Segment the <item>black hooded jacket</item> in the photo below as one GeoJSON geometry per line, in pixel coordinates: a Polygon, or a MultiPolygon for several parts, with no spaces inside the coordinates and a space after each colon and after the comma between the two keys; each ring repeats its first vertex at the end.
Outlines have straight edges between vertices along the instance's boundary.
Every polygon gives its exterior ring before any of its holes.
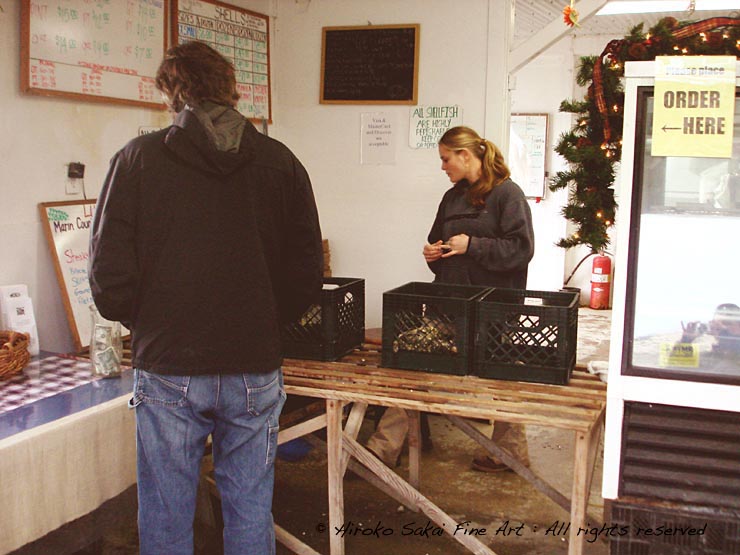
{"type": "Polygon", "coordinates": [[[103,317],[123,322],[132,332],[133,366],[160,374],[260,373],[273,370],[282,364],[279,323],[297,319],[311,303],[317,302],[321,289],[323,264],[320,226],[309,177],[298,159],[281,143],[258,133],[247,121],[237,153],[217,150],[197,116],[185,108],[169,128],[134,139],[114,156],[95,210],[91,236],[89,275],[94,301],[103,317]]]}

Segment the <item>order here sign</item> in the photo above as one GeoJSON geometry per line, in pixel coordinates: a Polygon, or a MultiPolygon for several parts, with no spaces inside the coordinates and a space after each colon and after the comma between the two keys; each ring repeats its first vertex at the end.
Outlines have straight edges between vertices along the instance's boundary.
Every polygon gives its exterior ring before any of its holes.
{"type": "Polygon", "coordinates": [[[735,95],[735,56],[657,56],[656,61],[654,110],[651,156],[673,156],[730,158],[732,154],[733,126],[735,95]]]}

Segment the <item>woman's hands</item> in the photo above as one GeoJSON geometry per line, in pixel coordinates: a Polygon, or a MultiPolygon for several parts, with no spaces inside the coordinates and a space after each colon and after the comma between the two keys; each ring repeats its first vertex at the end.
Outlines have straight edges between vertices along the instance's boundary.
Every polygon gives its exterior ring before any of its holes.
{"type": "Polygon", "coordinates": [[[469,243],[469,236],[465,234],[460,234],[452,237],[448,239],[447,244],[452,248],[448,253],[443,255],[443,257],[449,257],[449,256],[465,254],[467,252],[469,243]]]}
{"type": "Polygon", "coordinates": [[[433,262],[441,258],[447,258],[455,255],[464,254],[467,252],[469,241],[469,236],[465,234],[460,234],[452,237],[445,243],[440,240],[432,244],[425,244],[423,250],[423,254],[426,262],[433,262]]]}
{"type": "Polygon", "coordinates": [[[433,262],[441,258],[443,253],[442,248],[443,242],[440,240],[432,244],[428,243],[424,245],[423,250],[423,255],[427,263],[433,262]]]}

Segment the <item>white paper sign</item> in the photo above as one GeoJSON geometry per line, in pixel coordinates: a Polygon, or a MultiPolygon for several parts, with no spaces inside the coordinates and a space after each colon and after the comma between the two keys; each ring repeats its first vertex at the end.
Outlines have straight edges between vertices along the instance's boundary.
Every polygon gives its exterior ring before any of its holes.
{"type": "Polygon", "coordinates": [[[363,113],[361,116],[361,164],[395,164],[395,133],[393,120],[393,116],[388,113],[363,113]]]}
{"type": "Polygon", "coordinates": [[[457,105],[435,105],[433,106],[417,106],[412,108],[410,112],[409,139],[409,147],[417,149],[436,149],[440,138],[448,129],[462,124],[462,109],[457,105]]]}
{"type": "Polygon", "coordinates": [[[721,158],[730,158],[732,154],[735,96],[735,56],[657,56],[655,62],[655,94],[651,150],[651,156],[675,156],[721,158]]]}

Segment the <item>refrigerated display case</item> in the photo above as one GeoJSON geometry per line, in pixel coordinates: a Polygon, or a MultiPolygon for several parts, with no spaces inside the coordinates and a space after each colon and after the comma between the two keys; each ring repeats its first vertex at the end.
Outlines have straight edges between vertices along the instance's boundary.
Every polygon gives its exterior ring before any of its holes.
{"type": "Polygon", "coordinates": [[[611,554],[740,554],[740,246],[740,79],[736,79],[733,126],[725,131],[733,134],[731,158],[652,156],[655,62],[628,62],[625,67],[625,108],[617,226],[619,233],[616,248],[611,346],[608,379],[603,491],[614,521],[630,531],[611,542],[611,554]],[[644,523],[650,520],[677,530],[707,524],[704,533],[635,535],[636,521],[644,523]]]}

